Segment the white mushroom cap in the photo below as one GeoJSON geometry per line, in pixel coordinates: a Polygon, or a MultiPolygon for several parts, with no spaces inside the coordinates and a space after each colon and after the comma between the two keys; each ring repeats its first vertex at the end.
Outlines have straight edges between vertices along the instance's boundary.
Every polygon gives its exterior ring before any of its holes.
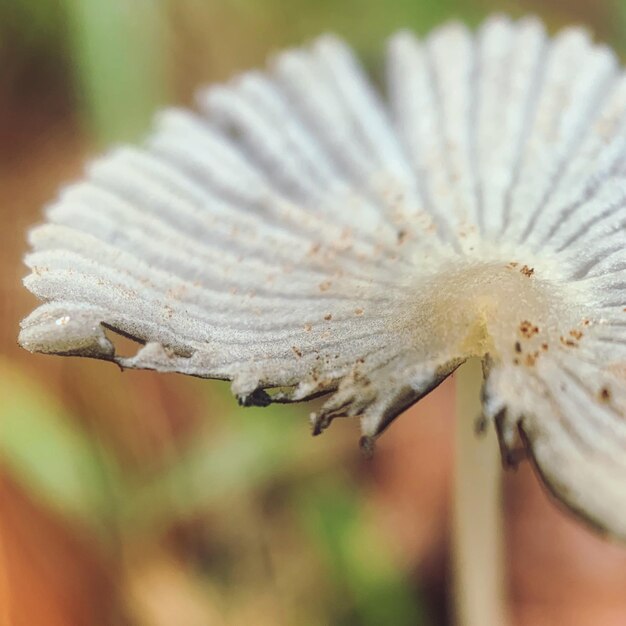
{"type": "Polygon", "coordinates": [[[471,355],[485,360],[484,414],[497,426],[505,459],[512,461],[517,447],[527,445],[550,489],[574,510],[606,532],[626,539],[626,78],[609,49],[593,44],[585,30],[571,28],[550,40],[537,20],[489,19],[474,36],[459,23],[443,27],[421,42],[405,31],[392,38],[387,49],[387,99],[377,93],[348,47],[335,37],[323,36],[310,47],[277,55],[266,72],[253,72],[199,94],[199,113],[179,109],[163,113],[143,147],[117,149],[89,166],[85,180],[65,189],[30,236],[28,289],[45,302],[23,321],[19,342],[31,351],[103,358],[129,368],[146,368],[230,380],[242,404],[295,401],[330,393],[313,424],[317,433],[337,416],[360,416],[367,442],[471,355]],[[118,356],[104,328],[137,338],[144,346],[131,358],[118,356]]]}

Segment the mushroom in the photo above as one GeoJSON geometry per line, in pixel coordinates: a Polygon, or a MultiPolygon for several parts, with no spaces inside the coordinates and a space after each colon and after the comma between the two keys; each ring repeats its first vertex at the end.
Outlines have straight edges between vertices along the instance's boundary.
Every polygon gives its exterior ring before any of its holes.
{"type": "Polygon", "coordinates": [[[422,42],[406,31],[393,36],[388,43],[386,100],[376,92],[350,49],[335,36],[323,36],[306,49],[290,50],[273,58],[267,71],[253,71],[198,93],[198,112],[176,109],[162,112],[143,146],[118,148],[89,165],[85,179],[65,188],[30,235],[26,288],[45,302],[23,321],[19,341],[29,351],[94,357],[115,362],[125,368],[144,368],[228,380],[243,406],[302,401],[326,394],[327,400],[312,419],[314,433],[320,433],[337,417],[360,416],[364,447],[368,449],[395,418],[473,356],[483,360],[483,418],[496,428],[505,464],[516,464],[521,447],[530,454],[547,486],[570,509],[607,534],[626,540],[626,78],[609,48],[593,43],[585,29],[568,28],[550,40],[539,20],[496,17],[486,21],[475,35],[456,22],[439,28],[422,42]],[[143,345],[134,356],[117,355],[106,329],[134,338],[143,345]]]}

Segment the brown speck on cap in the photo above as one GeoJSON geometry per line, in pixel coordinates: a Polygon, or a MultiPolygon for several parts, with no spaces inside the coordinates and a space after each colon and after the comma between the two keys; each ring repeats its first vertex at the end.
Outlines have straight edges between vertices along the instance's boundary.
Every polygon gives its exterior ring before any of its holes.
{"type": "Polygon", "coordinates": [[[534,273],[534,268],[531,268],[526,265],[525,265],[521,268],[520,272],[525,276],[528,277],[532,277],[534,273]]]}
{"type": "Polygon", "coordinates": [[[549,347],[548,345],[549,344],[545,342],[541,344],[541,346],[542,350],[547,351],[549,347]]]}
{"type": "Polygon", "coordinates": [[[312,329],[312,325],[310,323],[306,323],[304,327],[305,332],[310,332],[312,329]]]}
{"type": "Polygon", "coordinates": [[[319,290],[323,292],[327,291],[331,286],[332,285],[331,281],[325,281],[319,284],[319,290]]]}
{"type": "Polygon", "coordinates": [[[507,264],[506,268],[509,269],[515,269],[519,264],[516,262],[511,262],[507,264]]]}
{"type": "Polygon", "coordinates": [[[359,316],[363,315],[364,311],[362,308],[359,307],[354,310],[355,315],[359,316]]]}
{"type": "Polygon", "coordinates": [[[578,343],[574,341],[563,336],[560,336],[560,342],[564,345],[568,347],[578,347],[578,343]]]}
{"type": "Polygon", "coordinates": [[[569,332],[570,336],[577,340],[579,340],[583,337],[583,333],[580,330],[574,329],[569,332]]]}
{"type": "Polygon", "coordinates": [[[540,332],[539,326],[533,325],[530,321],[526,320],[520,323],[519,329],[522,335],[526,338],[530,338],[534,335],[540,332]]]}
{"type": "Polygon", "coordinates": [[[397,241],[399,245],[403,244],[406,240],[408,235],[407,231],[403,229],[402,229],[398,231],[397,236],[397,241]]]}
{"type": "Polygon", "coordinates": [[[520,353],[522,352],[521,343],[518,341],[516,341],[514,346],[515,350],[515,352],[520,353]]]}
{"type": "Polygon", "coordinates": [[[299,358],[301,358],[303,354],[301,350],[297,347],[296,346],[292,346],[292,349],[295,355],[299,358]]]}
{"type": "Polygon", "coordinates": [[[332,320],[332,314],[329,313],[324,316],[324,320],[328,321],[332,320]]]}
{"type": "Polygon", "coordinates": [[[600,401],[605,403],[609,402],[611,398],[611,394],[609,389],[606,387],[602,387],[599,393],[599,397],[600,401]]]}

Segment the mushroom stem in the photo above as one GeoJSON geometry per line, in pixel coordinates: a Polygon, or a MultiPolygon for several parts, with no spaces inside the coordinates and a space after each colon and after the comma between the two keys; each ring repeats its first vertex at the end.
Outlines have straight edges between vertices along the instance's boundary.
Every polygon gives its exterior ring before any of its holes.
{"type": "Polygon", "coordinates": [[[456,395],[455,473],[453,531],[454,601],[457,626],[502,626],[507,624],[505,602],[503,526],[501,503],[501,468],[495,428],[477,437],[477,420],[482,414],[479,391],[482,381],[481,360],[472,357],[455,373],[456,395]]]}

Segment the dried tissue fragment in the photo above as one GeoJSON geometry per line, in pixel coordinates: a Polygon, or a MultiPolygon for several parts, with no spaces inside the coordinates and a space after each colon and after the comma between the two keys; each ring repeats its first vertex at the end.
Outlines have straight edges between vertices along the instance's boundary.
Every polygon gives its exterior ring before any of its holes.
{"type": "Polygon", "coordinates": [[[154,130],[142,146],[117,149],[91,164],[83,180],[66,188],[46,212],[46,223],[31,230],[26,287],[45,303],[23,321],[19,342],[30,351],[97,357],[124,365],[229,380],[242,404],[296,401],[327,393],[327,401],[312,420],[317,433],[338,416],[360,416],[366,447],[406,408],[439,383],[470,355],[484,359],[486,375],[483,393],[486,422],[495,423],[506,459],[525,443],[550,489],[574,510],[608,532],[626,538],[626,433],[624,380],[617,375],[626,362],[626,269],[626,231],[622,228],[626,139],[626,79],[610,49],[593,43],[585,30],[569,28],[550,40],[538,20],[497,17],[487,20],[474,35],[459,23],[441,27],[423,41],[406,31],[393,36],[386,46],[386,94],[378,94],[349,48],[334,36],[323,36],[306,49],[290,50],[274,58],[265,72],[253,71],[198,94],[198,111],[172,110],[159,114],[154,130]],[[117,355],[104,327],[134,338],[144,345],[133,358],[117,355]]]}

